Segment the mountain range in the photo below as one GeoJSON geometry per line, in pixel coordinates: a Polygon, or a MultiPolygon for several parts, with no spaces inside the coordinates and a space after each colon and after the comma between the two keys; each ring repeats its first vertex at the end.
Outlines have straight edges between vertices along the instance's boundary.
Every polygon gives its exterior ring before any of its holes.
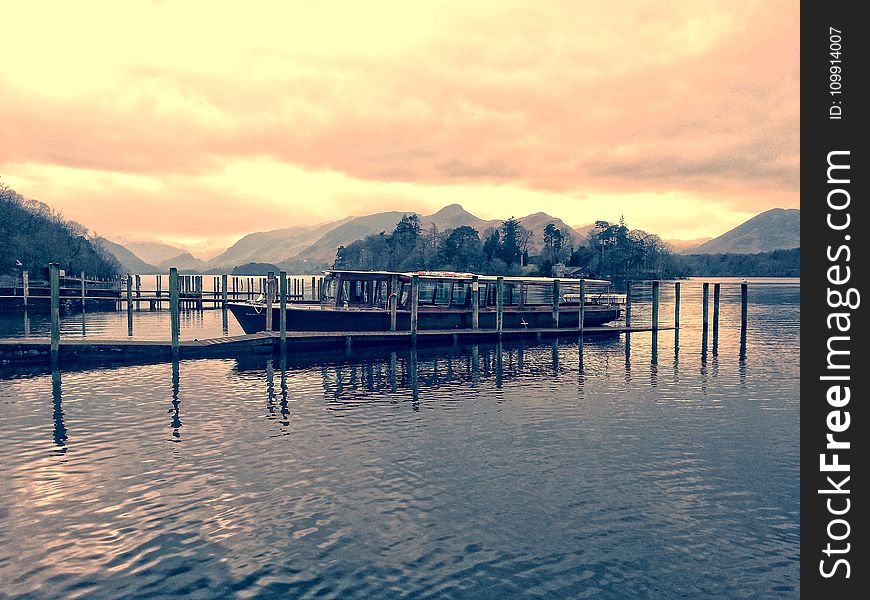
{"type": "MultiPolygon", "coordinates": [[[[166,272],[170,266],[189,271],[229,272],[237,265],[254,262],[275,264],[290,271],[318,268],[333,262],[337,248],[369,235],[392,231],[403,216],[414,212],[388,211],[369,215],[348,217],[337,221],[307,226],[298,226],[248,234],[223,252],[208,260],[198,259],[182,248],[158,242],[129,242],[104,240],[104,247],[112,252],[129,272],[144,273],[166,272]]],[[[756,216],[732,230],[714,239],[666,241],[674,251],[682,253],[752,253],[799,247],[799,209],[772,209],[756,216]]],[[[434,226],[443,231],[465,225],[474,227],[483,237],[488,229],[501,227],[501,219],[484,220],[467,211],[460,204],[451,204],[430,215],[417,215],[424,232],[434,226]]],[[[523,227],[533,232],[531,252],[539,251],[542,244],[544,227],[551,222],[578,242],[584,241],[594,224],[572,227],[560,219],[539,211],[519,219],[523,227]]]]}

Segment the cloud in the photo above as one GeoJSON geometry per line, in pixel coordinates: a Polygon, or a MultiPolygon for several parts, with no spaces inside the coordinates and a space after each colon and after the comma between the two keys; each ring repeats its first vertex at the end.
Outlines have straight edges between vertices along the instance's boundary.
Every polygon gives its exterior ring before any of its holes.
{"type": "Polygon", "coordinates": [[[28,2],[15,5],[8,17],[17,24],[0,39],[0,52],[19,58],[0,67],[0,174],[44,183],[21,192],[87,214],[98,198],[145,198],[147,190],[131,193],[106,173],[160,182],[176,222],[195,214],[189,207],[210,207],[209,228],[224,214],[222,232],[239,226],[238,207],[282,218],[322,220],[346,210],[342,198],[364,198],[370,211],[395,204],[395,198],[379,202],[377,190],[395,182],[408,185],[408,202],[426,203],[445,186],[470,186],[500,204],[522,196],[537,204],[556,197],[639,197],[657,193],[709,202],[740,214],[798,204],[799,134],[799,7],[797,2],[565,2],[547,4],[490,2],[388,3],[293,3],[216,9],[185,3],[108,3],[87,9],[63,6],[50,23],[28,2]],[[214,189],[227,175],[257,164],[275,167],[264,187],[254,172],[233,179],[235,188],[214,189]],[[63,201],[49,195],[62,190],[45,182],[58,168],[79,171],[84,179],[72,190],[73,175],[66,174],[63,201]],[[283,198],[307,195],[301,210],[275,211],[277,189],[283,198]],[[314,190],[306,182],[321,181],[327,172],[342,180],[340,193],[328,186],[314,190]],[[94,193],[88,178],[101,182],[106,196],[94,193]]]}

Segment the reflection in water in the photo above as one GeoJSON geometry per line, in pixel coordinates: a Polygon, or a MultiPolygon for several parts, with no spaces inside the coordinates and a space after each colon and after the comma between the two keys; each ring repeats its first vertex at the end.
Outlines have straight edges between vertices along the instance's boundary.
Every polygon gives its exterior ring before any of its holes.
{"type": "Polygon", "coordinates": [[[81,319],[81,332],[83,337],[87,336],[86,335],[86,313],[84,304],[82,304],[81,319]]]}
{"type": "Polygon", "coordinates": [[[282,348],[282,351],[280,357],[280,393],[281,397],[280,404],[280,412],[281,418],[280,422],[284,427],[289,426],[288,390],[286,374],[287,368],[287,357],[285,349],[282,348]]]}
{"type": "Polygon", "coordinates": [[[557,373],[559,369],[559,352],[558,339],[554,338],[551,343],[552,369],[554,373],[557,373]]]}
{"type": "Polygon", "coordinates": [[[274,380],[274,372],[273,359],[269,358],[266,362],[266,379],[267,399],[266,406],[270,418],[274,419],[276,415],[274,380]]]}
{"type": "Polygon", "coordinates": [[[177,356],[172,359],[172,408],[168,411],[172,416],[171,424],[173,441],[180,441],[180,428],[182,424],[180,417],[180,402],[179,398],[180,376],[180,370],[178,357],[177,356]]]}
{"type": "Polygon", "coordinates": [[[25,307],[23,312],[24,328],[24,337],[26,338],[30,336],[30,330],[31,326],[29,313],[27,307],[25,307]]]}
{"type": "Polygon", "coordinates": [[[53,412],[53,421],[54,425],[53,436],[54,444],[57,446],[56,453],[60,454],[64,454],[67,449],[66,443],[68,438],[67,430],[64,421],[64,415],[62,407],[62,396],[61,375],[59,370],[55,364],[51,374],[52,388],[53,412]]]}

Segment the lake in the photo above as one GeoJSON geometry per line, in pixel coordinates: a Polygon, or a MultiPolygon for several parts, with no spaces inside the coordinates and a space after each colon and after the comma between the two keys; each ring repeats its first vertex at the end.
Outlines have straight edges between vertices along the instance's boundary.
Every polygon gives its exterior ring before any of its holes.
{"type": "MultiPolygon", "coordinates": [[[[345,598],[795,598],[799,581],[799,405],[800,289],[798,280],[752,280],[745,357],[740,355],[739,279],[709,279],[723,282],[719,336],[702,338],[699,282],[683,282],[678,353],[673,331],[660,331],[655,354],[649,333],[633,333],[627,353],[624,336],[587,337],[581,356],[576,339],[330,355],[260,356],[103,368],[0,368],[0,597],[345,598]]],[[[126,312],[64,315],[63,336],[127,337],[126,312]]],[[[224,332],[220,310],[185,314],[181,338],[239,334],[232,317],[224,332]]],[[[0,337],[45,336],[48,323],[42,315],[0,317],[0,337]]],[[[136,313],[134,339],[166,339],[169,331],[168,311],[136,313]]],[[[672,320],[672,285],[662,283],[662,323],[672,320]]],[[[649,311],[636,306],[633,323],[649,322],[649,311]]],[[[649,289],[638,288],[635,298],[642,302],[649,289]]]]}

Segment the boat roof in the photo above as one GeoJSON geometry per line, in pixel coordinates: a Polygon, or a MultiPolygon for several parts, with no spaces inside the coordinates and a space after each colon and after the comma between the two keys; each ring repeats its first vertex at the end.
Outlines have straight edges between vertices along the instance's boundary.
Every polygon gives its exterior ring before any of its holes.
{"type": "MultiPolygon", "coordinates": [[[[440,271],[425,271],[401,272],[381,271],[328,269],[323,272],[327,275],[338,275],[355,279],[388,279],[395,275],[404,281],[410,280],[413,276],[417,276],[421,279],[444,281],[457,281],[470,280],[476,276],[480,282],[495,282],[499,276],[491,275],[482,275],[466,272],[440,271]]],[[[538,277],[529,276],[503,276],[504,282],[550,284],[556,279],[564,281],[584,281],[599,284],[612,284],[609,280],[581,278],[538,277]]]]}

